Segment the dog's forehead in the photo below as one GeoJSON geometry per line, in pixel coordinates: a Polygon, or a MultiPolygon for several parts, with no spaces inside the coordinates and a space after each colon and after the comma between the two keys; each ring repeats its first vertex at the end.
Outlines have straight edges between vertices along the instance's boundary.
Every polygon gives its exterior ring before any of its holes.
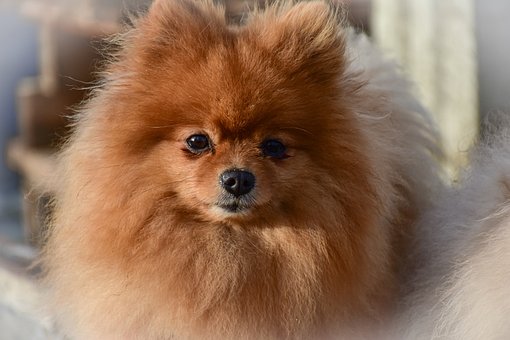
{"type": "Polygon", "coordinates": [[[288,110],[288,92],[294,89],[284,88],[285,76],[263,65],[268,61],[261,60],[257,53],[247,57],[247,50],[241,51],[234,47],[215,55],[210,55],[203,66],[205,70],[201,78],[208,88],[207,99],[207,118],[218,129],[230,133],[241,133],[247,130],[252,130],[272,120],[283,112],[288,110]]]}
{"type": "Polygon", "coordinates": [[[309,129],[310,120],[314,120],[316,108],[311,103],[320,95],[314,85],[296,80],[295,70],[289,70],[275,57],[262,50],[256,43],[231,36],[229,41],[209,46],[206,53],[202,54],[191,62],[184,60],[186,67],[175,69],[172,58],[164,73],[167,77],[160,84],[170,84],[165,89],[171,88],[170,95],[165,97],[169,107],[176,107],[182,122],[213,129],[223,136],[239,136],[250,135],[257,131],[270,129],[274,130],[289,128],[296,130],[309,129]]]}
{"type": "Polygon", "coordinates": [[[215,103],[211,106],[209,118],[207,124],[220,135],[226,138],[236,138],[247,137],[268,126],[275,120],[275,113],[264,106],[266,105],[258,105],[254,102],[250,102],[250,98],[246,98],[246,102],[242,103],[236,103],[231,101],[232,98],[226,98],[225,102],[215,103]]]}

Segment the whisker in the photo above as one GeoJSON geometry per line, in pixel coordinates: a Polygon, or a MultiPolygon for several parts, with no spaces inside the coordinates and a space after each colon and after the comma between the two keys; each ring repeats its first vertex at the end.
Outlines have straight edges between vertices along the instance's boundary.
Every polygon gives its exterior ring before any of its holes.
{"type": "Polygon", "coordinates": [[[170,128],[175,127],[175,125],[163,125],[159,126],[148,126],[148,128],[155,129],[159,129],[170,128]]]}
{"type": "Polygon", "coordinates": [[[292,127],[283,127],[279,129],[282,130],[294,130],[306,133],[306,134],[313,135],[312,132],[309,131],[303,128],[299,127],[294,127],[290,126],[292,127]]]}

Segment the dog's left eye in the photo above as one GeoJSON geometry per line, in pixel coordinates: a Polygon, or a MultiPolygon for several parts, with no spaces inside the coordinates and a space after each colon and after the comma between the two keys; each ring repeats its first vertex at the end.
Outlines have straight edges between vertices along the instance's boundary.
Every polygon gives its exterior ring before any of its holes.
{"type": "Polygon", "coordinates": [[[281,142],[277,140],[267,140],[261,144],[261,149],[264,156],[270,157],[278,159],[282,159],[287,158],[287,149],[285,145],[281,142]]]}
{"type": "Polygon", "coordinates": [[[197,134],[189,137],[186,141],[187,146],[189,150],[193,153],[198,154],[202,153],[210,149],[211,147],[209,140],[209,138],[205,135],[201,134],[197,134]]]}

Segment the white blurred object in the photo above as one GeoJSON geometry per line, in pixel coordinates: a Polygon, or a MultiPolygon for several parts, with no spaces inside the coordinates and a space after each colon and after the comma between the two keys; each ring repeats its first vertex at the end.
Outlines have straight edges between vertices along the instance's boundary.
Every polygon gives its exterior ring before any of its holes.
{"type": "Polygon", "coordinates": [[[416,83],[417,94],[423,102],[435,115],[443,136],[447,159],[447,166],[453,176],[466,159],[466,152],[477,136],[479,127],[477,66],[475,33],[474,28],[474,5],[472,0],[373,0],[372,23],[374,38],[383,50],[403,65],[404,69],[416,83]]]}

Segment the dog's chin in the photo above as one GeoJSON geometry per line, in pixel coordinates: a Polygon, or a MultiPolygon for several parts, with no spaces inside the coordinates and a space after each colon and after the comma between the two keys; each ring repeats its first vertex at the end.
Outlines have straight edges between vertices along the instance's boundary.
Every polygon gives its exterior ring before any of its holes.
{"type": "Polygon", "coordinates": [[[253,208],[239,205],[235,204],[223,205],[215,204],[209,208],[210,216],[217,220],[222,221],[227,221],[232,220],[232,221],[245,219],[252,215],[253,215],[253,208]]]}
{"type": "Polygon", "coordinates": [[[229,218],[236,218],[247,217],[253,213],[254,207],[252,206],[241,204],[237,202],[227,203],[229,204],[221,203],[215,204],[211,207],[211,211],[215,217],[228,219],[229,218]]]}

